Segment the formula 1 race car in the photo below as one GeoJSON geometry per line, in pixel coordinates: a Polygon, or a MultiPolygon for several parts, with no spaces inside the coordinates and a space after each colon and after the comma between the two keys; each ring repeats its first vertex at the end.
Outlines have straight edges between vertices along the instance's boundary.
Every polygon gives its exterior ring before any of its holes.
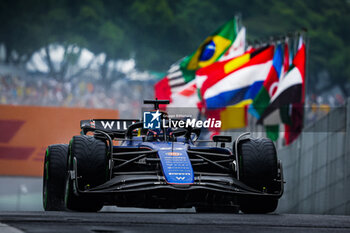
{"type": "MultiPolygon", "coordinates": [[[[114,205],[120,207],[162,208],[170,209],[195,207],[197,212],[236,212],[240,210],[245,213],[267,213],[275,211],[284,188],[282,165],[277,158],[275,146],[271,140],[264,138],[251,138],[248,133],[240,135],[233,143],[230,136],[214,136],[210,143],[216,146],[208,146],[209,141],[199,140],[201,129],[190,124],[178,124],[184,127],[165,127],[161,124],[152,129],[145,121],[116,119],[81,120],[81,134],[72,138],[68,145],[62,144],[50,145],[46,150],[43,181],[43,205],[45,210],[99,211],[105,205],[114,205]]],[[[169,119],[164,112],[159,111],[159,104],[169,104],[168,100],[145,100],[144,104],[154,104],[151,122],[158,117],[167,126],[170,120],[181,121],[178,119],[169,119]]]]}

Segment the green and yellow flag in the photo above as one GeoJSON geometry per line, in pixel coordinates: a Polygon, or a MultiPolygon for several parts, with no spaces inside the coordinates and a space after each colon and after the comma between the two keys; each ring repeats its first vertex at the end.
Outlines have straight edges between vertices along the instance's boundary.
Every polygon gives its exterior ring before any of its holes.
{"type": "Polygon", "coordinates": [[[207,66],[212,64],[218,60],[228,49],[231,45],[235,39],[237,35],[237,24],[235,19],[231,19],[212,34],[207,38],[204,41],[194,53],[188,56],[181,61],[180,66],[182,73],[186,83],[194,79],[196,70],[207,66]]]}

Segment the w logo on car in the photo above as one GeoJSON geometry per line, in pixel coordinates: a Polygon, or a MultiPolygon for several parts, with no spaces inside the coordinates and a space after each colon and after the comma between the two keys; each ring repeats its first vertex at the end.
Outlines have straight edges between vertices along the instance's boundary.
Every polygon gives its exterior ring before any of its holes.
{"type": "Polygon", "coordinates": [[[114,121],[108,122],[109,121],[105,121],[107,122],[101,121],[102,124],[104,129],[106,129],[108,127],[110,129],[112,129],[114,124],[114,121]]]}
{"type": "Polygon", "coordinates": [[[176,177],[177,180],[184,180],[186,178],[184,177],[176,177]]]}
{"type": "Polygon", "coordinates": [[[159,129],[160,127],[160,120],[161,112],[160,114],[158,109],[156,112],[144,112],[144,121],[143,126],[144,128],[153,129],[159,129]]]}

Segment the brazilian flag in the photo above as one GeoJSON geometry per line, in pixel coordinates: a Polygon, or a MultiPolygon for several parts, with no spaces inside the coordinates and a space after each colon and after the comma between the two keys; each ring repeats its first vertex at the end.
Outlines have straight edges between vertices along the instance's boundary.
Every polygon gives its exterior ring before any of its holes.
{"type": "Polygon", "coordinates": [[[180,66],[182,73],[186,83],[194,79],[196,70],[210,65],[219,60],[222,55],[226,52],[233,42],[237,35],[237,24],[235,19],[231,19],[209,36],[205,40],[194,53],[186,57],[181,61],[180,66]]]}

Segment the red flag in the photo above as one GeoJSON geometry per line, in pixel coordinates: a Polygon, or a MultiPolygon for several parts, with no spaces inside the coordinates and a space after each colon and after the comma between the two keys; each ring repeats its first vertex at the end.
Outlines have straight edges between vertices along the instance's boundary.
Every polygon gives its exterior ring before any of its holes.
{"type": "Polygon", "coordinates": [[[286,145],[288,145],[292,143],[300,134],[302,130],[303,126],[304,105],[305,93],[305,70],[306,56],[305,45],[301,37],[300,38],[299,43],[299,47],[296,55],[293,60],[293,65],[298,68],[301,74],[303,80],[302,85],[302,95],[301,102],[292,104],[290,115],[291,125],[285,124],[285,137],[284,135],[286,145]]]}

